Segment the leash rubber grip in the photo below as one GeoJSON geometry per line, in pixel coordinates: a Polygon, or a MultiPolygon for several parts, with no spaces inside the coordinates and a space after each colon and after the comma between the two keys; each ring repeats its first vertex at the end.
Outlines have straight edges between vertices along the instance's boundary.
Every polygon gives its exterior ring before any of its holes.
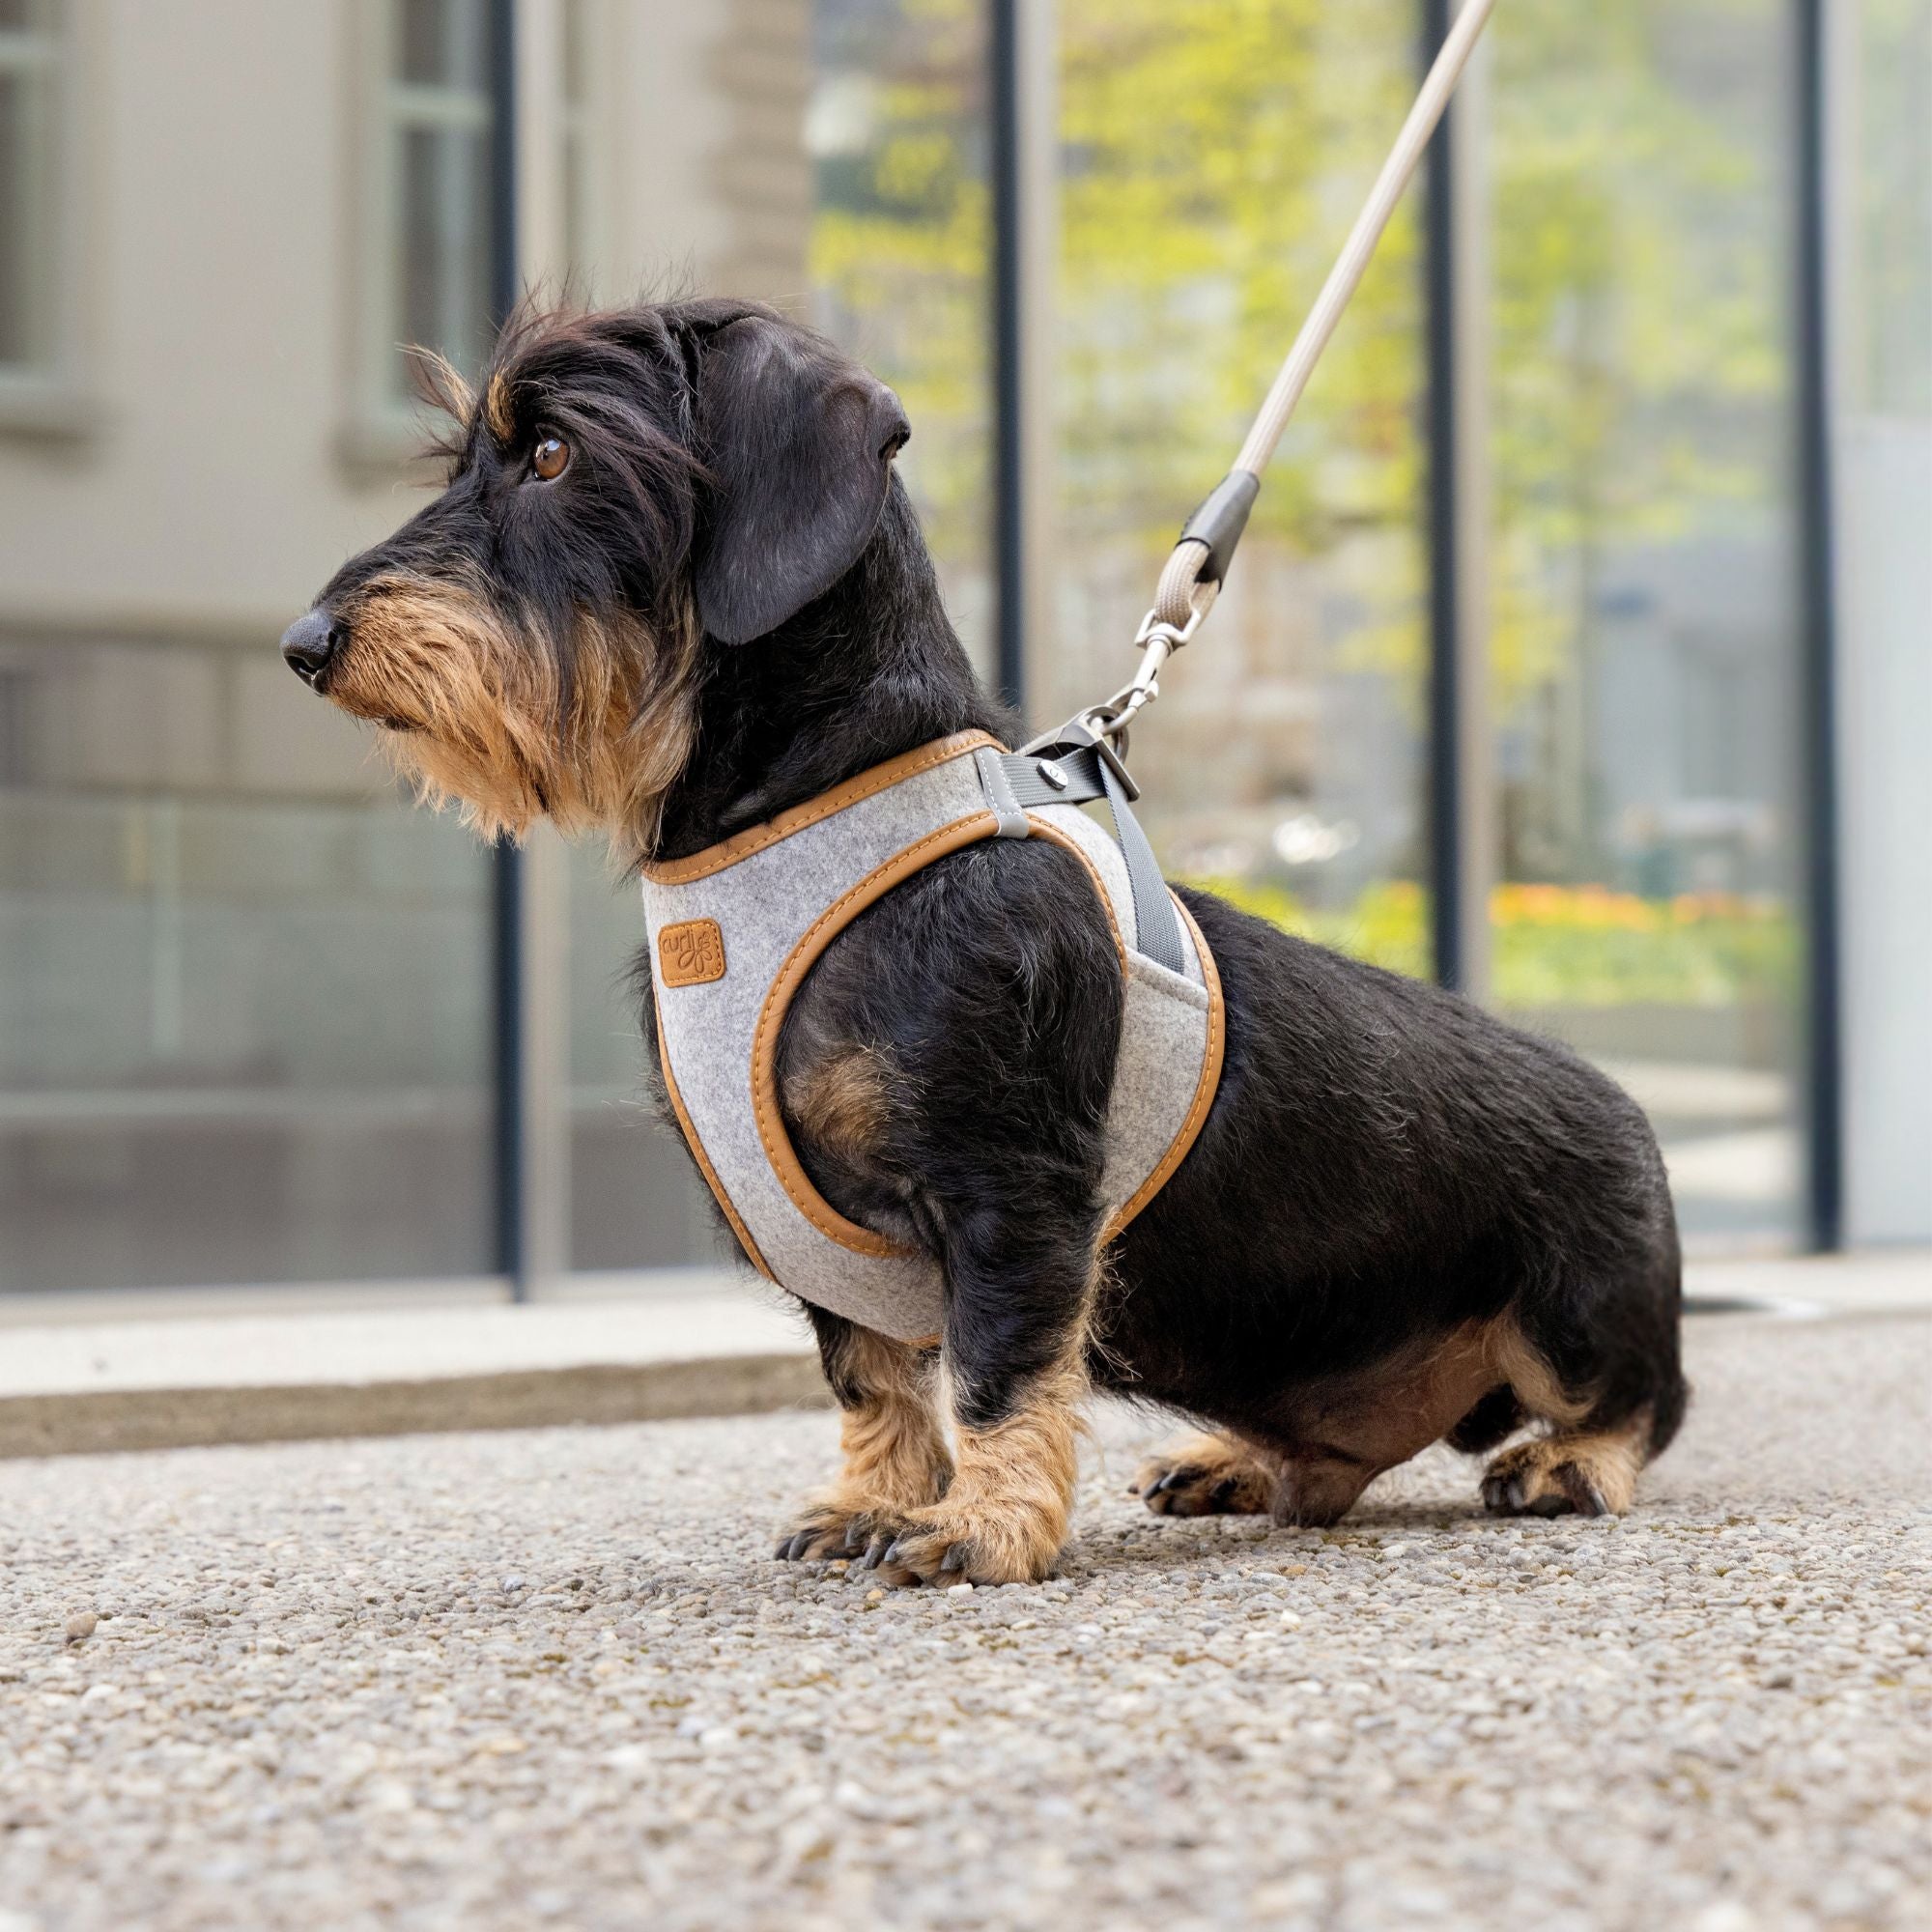
{"type": "Polygon", "coordinates": [[[1237,469],[1231,470],[1191,514],[1176,542],[1199,541],[1208,545],[1208,554],[1198,574],[1197,582],[1221,582],[1245,527],[1260,488],[1260,477],[1252,472],[1237,469]]]}

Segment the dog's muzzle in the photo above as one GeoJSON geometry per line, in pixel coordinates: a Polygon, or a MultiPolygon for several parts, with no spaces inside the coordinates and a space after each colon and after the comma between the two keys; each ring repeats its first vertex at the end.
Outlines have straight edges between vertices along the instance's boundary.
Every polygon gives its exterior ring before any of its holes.
{"type": "Polygon", "coordinates": [[[323,608],[312,610],[289,627],[282,637],[281,647],[285,662],[305,684],[319,691],[324,673],[346,638],[346,632],[323,608]]]}

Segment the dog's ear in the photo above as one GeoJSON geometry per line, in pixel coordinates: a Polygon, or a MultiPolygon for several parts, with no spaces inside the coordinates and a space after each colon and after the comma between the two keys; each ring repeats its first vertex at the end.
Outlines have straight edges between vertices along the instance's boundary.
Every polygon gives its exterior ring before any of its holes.
{"type": "Polygon", "coordinates": [[[710,512],[695,556],[695,590],[704,630],[726,643],[741,643],[768,632],[826,590],[854,564],[877,526],[888,489],[892,460],[911,431],[892,389],[807,332],[772,317],[743,316],[708,336],[702,349],[698,384],[698,428],[714,489],[710,512]]]}

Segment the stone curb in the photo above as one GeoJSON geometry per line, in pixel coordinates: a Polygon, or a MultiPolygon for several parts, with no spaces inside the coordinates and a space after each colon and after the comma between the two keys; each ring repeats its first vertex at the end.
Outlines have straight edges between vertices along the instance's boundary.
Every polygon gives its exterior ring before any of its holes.
{"type": "Polygon", "coordinates": [[[592,1425],[748,1414],[799,1406],[822,1407],[830,1401],[816,1358],[797,1353],[554,1369],[358,1383],[117,1390],[0,1397],[0,1460],[228,1444],[573,1425],[592,1425]]]}

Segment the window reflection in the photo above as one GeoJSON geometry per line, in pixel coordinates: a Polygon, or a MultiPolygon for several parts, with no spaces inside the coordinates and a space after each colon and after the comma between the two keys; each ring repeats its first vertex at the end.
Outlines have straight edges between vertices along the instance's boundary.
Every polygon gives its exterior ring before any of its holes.
{"type": "MultiPolygon", "coordinates": [[[[395,0],[393,61],[385,100],[391,128],[392,343],[434,346],[466,371],[476,367],[489,344],[492,171],[486,0],[395,0]]],[[[412,399],[409,364],[393,352],[388,361],[391,395],[401,403],[412,399]]]]}
{"type": "Polygon", "coordinates": [[[10,0],[0,7],[0,371],[39,368],[51,359],[49,296],[53,281],[53,197],[55,190],[55,83],[58,43],[50,0],[10,0]]]}
{"type": "Polygon", "coordinates": [[[1612,9],[1501,10],[1493,25],[1493,422],[1489,445],[1497,520],[1492,664],[1504,880],[1494,902],[1494,996],[1507,1009],[1597,1055],[1647,1105],[1662,1138],[1690,1240],[1791,1237],[1799,1228],[1794,1015],[1801,960],[1794,888],[1804,828],[1796,820],[1796,581],[1790,482],[1785,142],[1787,11],[1763,0],[1648,3],[1612,9]]]}
{"type": "MultiPolygon", "coordinates": [[[[1224,472],[1329,267],[1412,96],[1415,9],[1405,0],[1362,0],[1347,9],[1202,7],[1187,22],[1188,81],[1177,84],[1172,8],[1068,0],[1061,8],[1062,241],[1058,353],[1060,629],[1034,659],[1035,715],[1046,724],[1117,688],[1133,662],[1129,645],[1180,517],[1224,472]]],[[[1420,289],[1415,202],[1405,203],[1274,461],[1205,648],[1186,654],[1132,749],[1149,826],[1171,872],[1208,881],[1263,915],[1407,972],[1425,970],[1422,791],[1423,557],[1419,526],[1420,289]]]]}

